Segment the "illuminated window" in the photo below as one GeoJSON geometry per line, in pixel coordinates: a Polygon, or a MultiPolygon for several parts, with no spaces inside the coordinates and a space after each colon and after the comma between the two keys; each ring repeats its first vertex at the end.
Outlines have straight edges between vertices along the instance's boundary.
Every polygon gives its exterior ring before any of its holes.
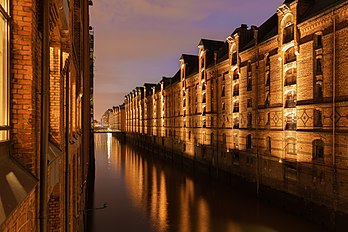
{"type": "Polygon", "coordinates": [[[9,93],[8,82],[8,59],[7,61],[8,55],[8,21],[9,17],[8,13],[8,0],[0,0],[1,7],[5,10],[0,12],[0,113],[0,141],[4,141],[10,139],[8,134],[9,130],[9,106],[8,101],[9,101],[8,97],[9,93]]]}

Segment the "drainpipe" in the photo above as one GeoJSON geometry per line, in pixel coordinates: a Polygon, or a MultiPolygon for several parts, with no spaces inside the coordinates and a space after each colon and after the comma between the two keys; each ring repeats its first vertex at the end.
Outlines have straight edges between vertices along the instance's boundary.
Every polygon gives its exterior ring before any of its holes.
{"type": "Polygon", "coordinates": [[[47,201],[48,197],[47,185],[47,171],[48,167],[47,162],[48,146],[49,112],[49,79],[50,81],[49,72],[50,58],[49,54],[50,50],[49,45],[49,36],[50,32],[49,27],[49,11],[50,1],[43,1],[43,29],[42,52],[42,80],[41,95],[41,127],[40,134],[41,132],[40,149],[40,232],[46,232],[48,224],[47,220],[48,210],[48,205],[47,201]]]}

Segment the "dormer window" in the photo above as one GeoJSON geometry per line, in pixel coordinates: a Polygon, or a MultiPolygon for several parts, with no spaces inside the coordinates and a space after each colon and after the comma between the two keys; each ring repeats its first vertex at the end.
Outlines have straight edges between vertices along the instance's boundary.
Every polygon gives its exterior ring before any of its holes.
{"type": "Polygon", "coordinates": [[[291,42],[294,38],[294,25],[292,24],[290,25],[289,25],[284,28],[283,35],[283,44],[291,42]]]}
{"type": "Polygon", "coordinates": [[[232,55],[231,61],[231,65],[233,66],[237,64],[237,52],[233,52],[232,55]]]}

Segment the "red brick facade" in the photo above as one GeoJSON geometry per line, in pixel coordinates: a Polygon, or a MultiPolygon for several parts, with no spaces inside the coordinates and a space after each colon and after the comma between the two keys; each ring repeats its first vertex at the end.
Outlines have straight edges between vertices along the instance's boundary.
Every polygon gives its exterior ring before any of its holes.
{"type": "Polygon", "coordinates": [[[3,204],[8,197],[13,203],[11,207],[1,204],[4,215],[0,215],[0,231],[40,231],[40,224],[46,223],[48,231],[75,231],[83,229],[87,171],[90,141],[90,114],[82,114],[83,111],[90,112],[90,96],[84,94],[83,89],[90,89],[89,61],[84,66],[83,60],[89,60],[89,0],[50,0],[49,11],[49,25],[46,31],[44,27],[44,2],[40,0],[6,0],[9,5],[9,13],[11,17],[8,43],[10,47],[9,70],[10,89],[9,87],[10,113],[9,117],[11,128],[9,141],[1,142],[0,151],[6,162],[10,163],[9,170],[3,173],[9,182],[10,190],[14,191],[14,196],[4,194],[7,190],[0,186],[0,196],[3,204]],[[41,129],[45,120],[41,120],[43,110],[42,99],[47,94],[48,96],[49,113],[48,118],[48,149],[47,154],[43,154],[41,129]],[[40,189],[42,173],[43,169],[39,169],[41,156],[47,156],[47,184],[47,189],[40,189]],[[49,60],[49,77],[43,77],[44,63],[42,58],[44,54],[48,54],[49,60]],[[19,196],[11,187],[11,181],[22,184],[23,190],[19,196]],[[49,91],[42,92],[43,78],[49,78],[49,91]],[[49,35],[49,50],[43,45],[44,35],[49,35]],[[42,193],[47,194],[47,202],[40,204],[42,193]],[[40,205],[47,205],[47,216],[40,205]],[[81,136],[88,133],[87,137],[81,136]]]}

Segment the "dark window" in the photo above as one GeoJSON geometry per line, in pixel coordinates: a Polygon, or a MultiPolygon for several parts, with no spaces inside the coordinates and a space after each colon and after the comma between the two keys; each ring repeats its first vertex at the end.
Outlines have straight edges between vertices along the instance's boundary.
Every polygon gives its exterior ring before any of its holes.
{"type": "Polygon", "coordinates": [[[265,107],[269,107],[270,103],[270,95],[268,91],[266,94],[265,105],[265,107]]]}
{"type": "Polygon", "coordinates": [[[191,138],[191,131],[189,131],[188,136],[189,141],[191,138]]]}
{"type": "Polygon", "coordinates": [[[203,128],[206,128],[206,121],[204,119],[203,124],[203,128]]]}
{"type": "Polygon", "coordinates": [[[204,58],[202,58],[201,63],[201,68],[204,68],[205,64],[205,62],[204,58]]]}
{"type": "Polygon", "coordinates": [[[312,159],[315,160],[320,160],[324,159],[324,144],[322,140],[318,139],[312,142],[312,159]]]}
{"type": "Polygon", "coordinates": [[[314,112],[314,127],[321,127],[323,126],[322,121],[322,111],[320,110],[315,109],[314,112]]]}
{"type": "Polygon", "coordinates": [[[267,153],[271,153],[271,138],[272,137],[268,136],[266,138],[266,151],[267,153]]]}
{"type": "Polygon", "coordinates": [[[203,94],[203,96],[202,103],[206,103],[206,94],[203,94]]]}
{"type": "Polygon", "coordinates": [[[252,138],[251,134],[248,134],[246,138],[246,149],[252,149],[252,138]]]}
{"type": "Polygon", "coordinates": [[[247,116],[247,127],[250,128],[252,127],[252,114],[250,111],[247,116]]]}
{"type": "Polygon", "coordinates": [[[234,52],[232,55],[231,66],[232,64],[232,66],[237,64],[237,52],[234,52]]]}
{"type": "MultiPolygon", "coordinates": [[[[269,70],[266,74],[265,83],[265,87],[270,87],[270,74],[269,70]]],[[[267,88],[268,90],[270,89],[268,88],[267,88]]]]}
{"type": "Polygon", "coordinates": [[[221,96],[224,97],[225,95],[225,86],[222,86],[222,91],[221,96]]]}
{"type": "Polygon", "coordinates": [[[206,90],[206,86],[205,82],[202,86],[202,89],[203,91],[206,90]]]}
{"type": "Polygon", "coordinates": [[[252,78],[250,75],[247,79],[247,91],[251,91],[252,89],[252,78]]]}
{"type": "Polygon", "coordinates": [[[286,128],[284,129],[289,130],[296,130],[297,124],[296,116],[292,113],[286,116],[286,128]]]}
{"type": "Polygon", "coordinates": [[[224,112],[225,108],[225,103],[222,103],[222,109],[224,112]]]}
{"type": "Polygon", "coordinates": [[[247,106],[248,108],[252,107],[252,99],[247,99],[247,106]]]}
{"type": "Polygon", "coordinates": [[[239,119],[240,118],[236,117],[234,119],[234,124],[233,128],[235,129],[239,129],[239,119]]]}
{"type": "Polygon", "coordinates": [[[237,69],[235,69],[233,73],[233,80],[239,79],[239,73],[237,69]]]}
{"type": "Polygon", "coordinates": [[[226,134],[223,134],[223,142],[222,140],[224,146],[225,144],[226,146],[226,134]]]}
{"type": "Polygon", "coordinates": [[[239,96],[239,84],[235,84],[233,87],[233,96],[239,96]]]}
{"type": "Polygon", "coordinates": [[[204,73],[204,71],[202,71],[201,74],[201,80],[203,80],[205,76],[204,73]]]}
{"type": "Polygon", "coordinates": [[[270,68],[270,56],[267,56],[266,62],[266,66],[265,64],[266,67],[266,70],[269,70],[270,68]]]}
{"type": "Polygon", "coordinates": [[[289,91],[286,96],[286,99],[285,108],[295,108],[296,106],[296,93],[293,89],[293,91],[289,91]]]}
{"type": "Polygon", "coordinates": [[[187,144],[183,143],[183,150],[185,153],[186,149],[186,145],[187,144]]]}
{"type": "Polygon", "coordinates": [[[322,65],[321,58],[317,58],[316,61],[316,75],[321,75],[322,73],[322,65]]]}
{"type": "Polygon", "coordinates": [[[269,128],[270,124],[270,112],[267,113],[267,117],[266,126],[268,126],[269,128]]]}
{"type": "Polygon", "coordinates": [[[292,47],[288,49],[284,54],[284,64],[291,62],[296,61],[296,57],[294,47],[292,47]]]}
{"type": "Polygon", "coordinates": [[[320,82],[315,84],[314,93],[314,97],[316,101],[321,101],[323,97],[322,86],[322,85],[320,82]]]}
{"type": "Polygon", "coordinates": [[[239,101],[235,101],[234,104],[233,113],[238,113],[239,111],[239,101]]]}
{"type": "Polygon", "coordinates": [[[249,60],[247,64],[247,71],[249,76],[249,72],[250,74],[252,70],[251,66],[251,63],[249,60]]]}
{"type": "Polygon", "coordinates": [[[214,133],[211,133],[210,136],[210,143],[213,144],[214,144],[214,133]]]}
{"type": "Polygon", "coordinates": [[[284,28],[283,39],[283,43],[287,43],[292,41],[294,38],[294,25],[292,25],[294,24],[290,25],[284,28]]]}
{"type": "Polygon", "coordinates": [[[287,70],[285,74],[285,81],[284,85],[287,86],[296,84],[296,77],[297,73],[296,68],[292,68],[288,70],[287,70]]]}
{"type": "Polygon", "coordinates": [[[321,48],[323,46],[322,41],[322,34],[316,34],[315,37],[315,42],[314,40],[315,48],[321,48]]]}
{"type": "Polygon", "coordinates": [[[205,116],[206,114],[206,107],[203,107],[203,110],[202,115],[205,116]]]}

